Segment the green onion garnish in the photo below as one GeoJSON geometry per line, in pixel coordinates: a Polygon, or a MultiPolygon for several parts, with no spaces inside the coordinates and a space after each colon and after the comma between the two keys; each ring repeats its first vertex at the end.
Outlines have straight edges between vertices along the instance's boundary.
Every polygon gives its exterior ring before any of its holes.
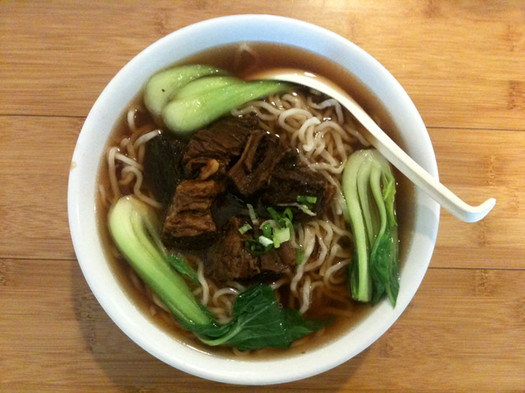
{"type": "MultiPolygon", "coordinates": [[[[260,232],[256,233],[257,225],[253,237],[246,240],[245,245],[246,249],[253,255],[262,255],[274,248],[279,248],[283,242],[290,241],[294,233],[294,229],[292,221],[293,217],[292,210],[288,207],[281,213],[269,206],[267,210],[271,218],[265,221],[259,226],[260,232]]],[[[252,205],[248,204],[247,205],[251,220],[257,219],[252,205]]],[[[241,233],[245,233],[253,227],[245,225],[238,229],[241,233]]]]}
{"type": "Polygon", "coordinates": [[[304,248],[301,246],[300,246],[295,249],[296,254],[296,258],[295,258],[297,266],[303,263],[304,262],[305,252],[304,248]]]}
{"type": "Polygon", "coordinates": [[[267,246],[274,245],[274,242],[270,239],[266,237],[261,235],[258,239],[260,244],[261,244],[266,247],[267,246]]]}
{"type": "Polygon", "coordinates": [[[289,241],[291,236],[289,228],[285,227],[286,228],[281,228],[273,230],[273,243],[275,248],[279,248],[281,243],[283,243],[289,241]]]}
{"type": "Polygon", "coordinates": [[[297,202],[301,204],[307,204],[312,205],[316,203],[317,201],[317,197],[313,196],[309,196],[299,195],[297,197],[297,202]]]}
{"type": "Polygon", "coordinates": [[[241,234],[244,234],[253,228],[252,227],[250,224],[246,223],[245,224],[241,226],[238,230],[241,234]]]}
{"type": "Polygon", "coordinates": [[[253,205],[249,204],[247,204],[247,205],[249,216],[251,220],[254,225],[257,225],[258,220],[253,205]]]}
{"type": "Polygon", "coordinates": [[[311,210],[310,210],[309,206],[308,206],[304,204],[297,204],[297,207],[304,213],[310,216],[316,216],[316,213],[311,210]]]}

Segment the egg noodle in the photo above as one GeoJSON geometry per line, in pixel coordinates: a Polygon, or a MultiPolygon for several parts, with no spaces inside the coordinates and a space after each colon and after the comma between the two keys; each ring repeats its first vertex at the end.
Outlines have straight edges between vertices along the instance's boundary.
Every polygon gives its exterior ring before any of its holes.
{"type": "MultiPolygon", "coordinates": [[[[323,175],[336,191],[332,200],[323,215],[302,224],[297,224],[291,240],[292,246],[304,249],[304,257],[292,270],[270,284],[283,306],[297,309],[303,314],[307,314],[317,304],[323,304],[323,312],[335,315],[344,315],[353,311],[345,305],[350,303],[347,282],[347,269],[352,257],[352,237],[347,224],[347,213],[341,189],[341,179],[345,161],[358,145],[369,145],[359,133],[351,117],[338,102],[315,91],[299,89],[290,93],[270,95],[263,100],[254,101],[232,111],[232,116],[244,116],[254,114],[258,117],[260,128],[277,135],[286,143],[297,150],[301,162],[312,170],[323,175]]],[[[160,211],[161,206],[143,186],[143,162],[146,142],[163,132],[150,123],[142,124],[137,120],[146,109],[134,105],[127,113],[127,131],[119,141],[107,149],[106,160],[109,185],[99,185],[100,199],[106,210],[123,195],[131,194],[160,211]]],[[[200,284],[193,289],[195,295],[217,318],[219,322],[227,322],[231,317],[235,297],[247,288],[237,281],[219,285],[205,276],[204,262],[196,256],[188,256],[188,261],[196,270],[200,284]]],[[[151,299],[150,313],[155,314],[163,310],[169,313],[167,309],[130,269],[130,279],[137,288],[151,299]]]]}

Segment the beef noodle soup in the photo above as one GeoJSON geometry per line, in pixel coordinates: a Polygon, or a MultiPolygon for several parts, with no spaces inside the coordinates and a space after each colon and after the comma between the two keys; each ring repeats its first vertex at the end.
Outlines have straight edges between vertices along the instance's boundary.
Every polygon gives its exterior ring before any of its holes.
{"type": "MultiPolygon", "coordinates": [[[[105,216],[121,196],[132,195],[153,209],[161,225],[160,236],[166,249],[181,256],[196,274],[195,279],[185,279],[195,298],[208,309],[219,324],[227,324],[232,320],[237,296],[259,281],[272,288],[281,307],[294,309],[305,319],[331,318],[331,323],[292,343],[293,350],[300,351],[331,339],[365,314],[371,307],[351,300],[348,281],[349,271],[355,249],[341,183],[345,163],[354,151],[369,147],[351,116],[335,100],[309,89],[294,87],[244,104],[188,135],[178,136],[168,130],[144,105],[142,94],[133,100],[109,142],[101,168],[98,198],[102,230],[123,284],[136,302],[153,318],[175,336],[201,349],[211,350],[180,325],[163,302],[128,264],[111,240],[105,216]],[[271,231],[272,244],[257,242],[266,231],[271,231]],[[274,242],[283,229],[289,230],[280,244],[274,242]]],[[[228,70],[235,76],[242,77],[258,69],[277,65],[301,67],[322,74],[348,76],[327,60],[320,59],[307,52],[273,45],[253,43],[233,46],[205,52],[183,62],[183,64],[208,64],[228,70]]],[[[228,355],[232,348],[212,349],[228,355]]],[[[234,348],[232,352],[238,355],[247,353],[234,348]]],[[[364,94],[364,104],[374,101],[364,94]]],[[[251,355],[258,356],[269,351],[265,349],[251,355]]]]}

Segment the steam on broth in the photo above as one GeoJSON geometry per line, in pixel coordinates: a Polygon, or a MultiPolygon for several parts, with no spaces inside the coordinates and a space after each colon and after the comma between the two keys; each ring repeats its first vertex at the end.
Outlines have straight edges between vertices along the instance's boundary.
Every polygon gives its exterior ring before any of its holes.
{"type": "MultiPolygon", "coordinates": [[[[228,180],[213,192],[204,191],[211,207],[205,212],[215,221],[218,237],[210,239],[198,237],[197,244],[206,244],[205,249],[175,242],[168,245],[169,249],[181,254],[197,274],[197,282],[189,284],[193,294],[215,317],[220,324],[227,324],[232,318],[235,299],[255,282],[262,281],[272,288],[281,306],[296,310],[302,317],[310,319],[335,317],[329,325],[294,342],[286,353],[301,351],[330,340],[368,312],[370,306],[352,301],[348,290],[348,277],[354,249],[348,214],[341,185],[344,166],[353,151],[368,147],[368,143],[359,135],[359,127],[337,102],[314,91],[302,88],[295,88],[290,91],[275,93],[236,108],[227,117],[254,122],[247,134],[251,138],[256,129],[262,132],[261,138],[273,138],[272,142],[286,150],[282,155],[292,155],[290,168],[300,168],[301,176],[320,180],[326,185],[309,208],[320,208],[313,215],[294,223],[292,235],[285,243],[294,252],[293,263],[285,263],[273,270],[264,270],[260,257],[250,259],[250,263],[259,263],[253,275],[234,277],[218,274],[209,268],[217,254],[208,253],[209,247],[220,247],[231,225],[229,214],[243,217],[233,232],[239,231],[242,226],[255,226],[245,205],[257,204],[268,186],[245,195],[228,180]],[[226,206],[226,210],[218,213],[218,200],[226,206]],[[322,207],[318,202],[325,197],[322,207]]],[[[182,329],[167,307],[130,267],[111,240],[105,218],[112,205],[123,195],[133,194],[156,211],[159,219],[163,221],[174,204],[171,198],[164,199],[155,192],[152,180],[147,178],[148,150],[161,136],[181,141],[183,152],[193,142],[185,138],[176,138],[151,117],[143,103],[141,95],[134,100],[110,140],[100,176],[99,199],[102,227],[122,282],[134,300],[154,319],[177,337],[198,348],[209,351],[210,347],[204,345],[189,331],[182,329]]],[[[273,67],[296,67],[327,76],[359,98],[365,107],[388,124],[388,119],[372,97],[340,68],[329,61],[302,50],[270,44],[252,43],[225,47],[207,51],[185,60],[182,64],[207,64],[224,69],[241,78],[261,69],[273,67]]],[[[199,186],[220,176],[220,160],[214,158],[216,165],[202,165],[197,173],[191,174],[187,165],[173,189],[185,182],[197,182],[199,186]]],[[[278,203],[261,207],[255,216],[262,221],[272,221],[264,207],[284,209],[293,205],[278,203]]],[[[249,356],[265,356],[269,353],[280,353],[275,349],[260,349],[249,356]]],[[[229,171],[243,153],[239,153],[227,163],[224,170],[229,171]]],[[[213,348],[225,356],[231,356],[231,348],[213,348]]],[[[188,212],[180,209],[175,211],[177,219],[188,212]]],[[[294,217],[303,214],[294,207],[294,217]]],[[[400,219],[400,226],[406,225],[406,219],[400,219]]],[[[189,217],[190,226],[196,215],[189,217]]],[[[236,355],[244,353],[234,349],[236,355]]],[[[203,212],[196,214],[202,219],[203,212]]]]}

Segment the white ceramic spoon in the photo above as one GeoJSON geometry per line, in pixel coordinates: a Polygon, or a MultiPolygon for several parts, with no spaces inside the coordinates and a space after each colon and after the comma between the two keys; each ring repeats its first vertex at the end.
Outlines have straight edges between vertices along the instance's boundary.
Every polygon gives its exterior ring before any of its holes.
{"type": "Polygon", "coordinates": [[[360,122],[367,131],[363,135],[378,151],[402,173],[443,207],[456,217],[466,222],[475,222],[484,218],[494,206],[496,201],[493,197],[478,206],[472,206],[466,203],[428,173],[399,147],[372,119],[355,100],[332,82],[327,79],[301,70],[291,69],[270,69],[250,75],[249,79],[254,80],[264,79],[284,81],[306,86],[314,89],[336,99],[360,122]]]}

